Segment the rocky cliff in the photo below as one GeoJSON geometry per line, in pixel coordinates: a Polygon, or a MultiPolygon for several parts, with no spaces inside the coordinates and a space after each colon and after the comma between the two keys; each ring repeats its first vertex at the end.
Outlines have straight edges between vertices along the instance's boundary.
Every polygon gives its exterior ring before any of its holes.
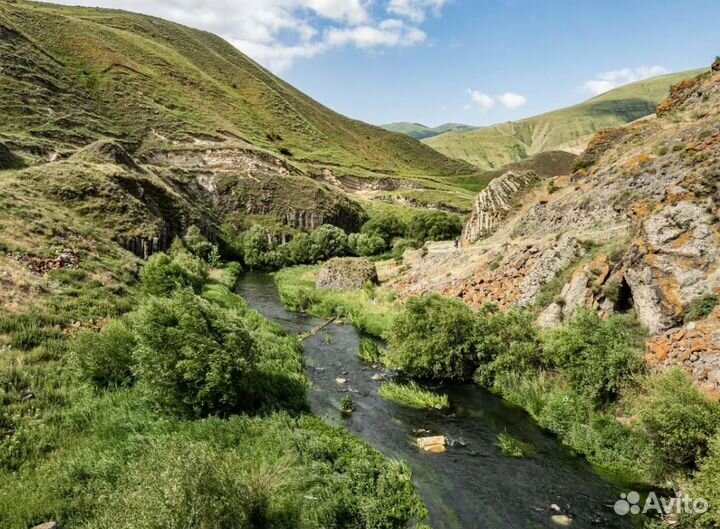
{"type": "MultiPolygon", "coordinates": [[[[720,172],[720,72],[713,70],[674,87],[668,98],[659,105],[659,118],[599,132],[580,158],[575,174],[554,178],[546,190],[544,185],[524,193],[509,174],[479,196],[463,237],[470,245],[458,250],[429,246],[426,257],[417,256],[408,262],[408,270],[397,278],[394,286],[403,296],[434,289],[463,299],[473,306],[492,301],[502,306],[518,305],[536,309],[541,325],[557,325],[583,306],[608,314],[634,309],[651,334],[667,341],[679,336],[688,312],[701,299],[707,299],[720,292],[720,225],[718,219],[720,172]],[[509,205],[512,196],[519,197],[513,207],[509,205]]],[[[683,350],[698,357],[693,373],[698,382],[720,390],[720,382],[708,382],[703,356],[709,359],[717,348],[694,345],[667,346],[668,351],[683,350]]],[[[705,346],[712,340],[720,341],[718,333],[706,332],[705,346]]]]}
{"type": "Polygon", "coordinates": [[[537,174],[531,171],[524,172],[508,172],[492,180],[488,185],[477,197],[470,217],[463,230],[462,238],[463,244],[470,244],[492,233],[520,200],[527,190],[540,180],[537,174]]]}

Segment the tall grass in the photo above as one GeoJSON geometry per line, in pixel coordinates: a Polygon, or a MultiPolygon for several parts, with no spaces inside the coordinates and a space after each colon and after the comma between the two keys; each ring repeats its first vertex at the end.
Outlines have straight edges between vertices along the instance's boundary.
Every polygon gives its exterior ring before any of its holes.
{"type": "Polygon", "coordinates": [[[447,409],[450,405],[449,397],[445,394],[437,394],[422,388],[414,382],[406,384],[401,384],[393,382],[387,382],[380,387],[378,394],[383,398],[397,403],[403,406],[420,409],[447,409]]]}

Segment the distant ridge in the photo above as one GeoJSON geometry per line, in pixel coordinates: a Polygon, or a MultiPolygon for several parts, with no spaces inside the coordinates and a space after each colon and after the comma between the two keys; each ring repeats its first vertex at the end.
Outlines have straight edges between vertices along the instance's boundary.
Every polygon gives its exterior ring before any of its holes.
{"type": "Polygon", "coordinates": [[[458,132],[453,131],[440,135],[424,138],[424,142],[447,156],[467,161],[485,170],[495,169],[527,158],[537,153],[555,150],[564,150],[577,154],[582,150],[594,133],[603,128],[620,126],[653,114],[658,103],[667,96],[671,85],[682,80],[696,76],[705,70],[699,69],[665,75],[621,86],[577,105],[518,121],[458,132]]]}
{"type": "Polygon", "coordinates": [[[383,125],[381,125],[382,128],[389,131],[404,134],[413,138],[420,140],[433,137],[450,132],[464,132],[474,130],[478,127],[455,123],[448,123],[435,127],[429,127],[419,123],[399,122],[383,125]]]}

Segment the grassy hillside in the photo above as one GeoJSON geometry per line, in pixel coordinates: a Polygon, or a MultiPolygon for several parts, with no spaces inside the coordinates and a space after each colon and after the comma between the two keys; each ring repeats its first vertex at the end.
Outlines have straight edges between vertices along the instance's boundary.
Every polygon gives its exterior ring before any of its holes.
{"type": "Polygon", "coordinates": [[[342,116],[325,107],[278,79],[217,36],[151,17],[112,10],[68,7],[26,2],[0,3],[0,113],[5,117],[0,124],[0,140],[26,154],[48,156],[57,151],[64,152],[108,136],[136,145],[155,142],[176,143],[231,140],[243,141],[291,159],[301,166],[337,166],[349,171],[416,176],[456,174],[473,170],[464,163],[450,160],[414,140],[342,116]]]}
{"type": "Polygon", "coordinates": [[[696,75],[703,70],[694,70],[666,75],[622,86],[577,105],[515,122],[511,122],[460,133],[449,133],[427,139],[426,143],[445,155],[464,160],[484,169],[496,169],[506,164],[518,161],[538,153],[551,150],[567,150],[579,152],[594,133],[603,128],[623,125],[654,113],[656,105],[668,94],[671,84],[696,75]]]}
{"type": "Polygon", "coordinates": [[[461,124],[451,123],[444,124],[436,127],[428,127],[419,123],[401,122],[397,122],[380,126],[384,129],[393,132],[401,133],[416,139],[423,139],[433,137],[450,132],[462,132],[474,130],[476,127],[461,124]]]}

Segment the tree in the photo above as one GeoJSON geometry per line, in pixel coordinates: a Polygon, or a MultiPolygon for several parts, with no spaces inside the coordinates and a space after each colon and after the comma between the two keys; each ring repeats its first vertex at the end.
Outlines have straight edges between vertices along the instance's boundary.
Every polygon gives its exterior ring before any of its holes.
{"type": "Polygon", "coordinates": [[[387,353],[388,364],[396,368],[401,368],[414,377],[437,379],[466,380],[471,376],[477,364],[477,358],[473,342],[474,330],[474,317],[471,309],[459,300],[447,298],[434,294],[409,299],[402,312],[394,319],[388,334],[389,349],[387,353]]]}
{"type": "Polygon", "coordinates": [[[327,260],[333,257],[348,255],[349,251],[348,238],[345,232],[340,228],[330,225],[323,225],[314,230],[310,235],[311,244],[310,248],[311,262],[317,262],[327,260]]]}
{"type": "Polygon", "coordinates": [[[134,323],[139,346],[135,350],[136,370],[145,394],[161,408],[188,417],[203,417],[211,415],[228,415],[256,407],[259,396],[252,393],[252,374],[256,358],[257,347],[239,312],[223,309],[196,295],[188,288],[177,292],[170,298],[150,298],[137,310],[134,323]]]}
{"type": "Polygon", "coordinates": [[[267,262],[266,254],[275,247],[272,243],[269,231],[263,225],[254,225],[243,234],[243,256],[245,264],[252,269],[259,269],[265,267],[267,262]]]}
{"type": "Polygon", "coordinates": [[[349,245],[353,252],[360,256],[371,256],[380,254],[388,248],[386,242],[381,236],[374,234],[367,234],[361,233],[359,234],[353,234],[349,236],[349,245]]]}
{"type": "Polygon", "coordinates": [[[185,252],[178,252],[173,258],[163,252],[151,256],[143,268],[140,275],[144,291],[150,295],[163,296],[168,295],[178,288],[190,287],[199,292],[207,277],[207,267],[200,259],[185,252]]]}
{"type": "Polygon", "coordinates": [[[427,241],[452,240],[458,237],[462,232],[462,220],[458,215],[454,215],[438,211],[418,213],[411,221],[407,229],[408,237],[417,241],[421,244],[427,241]]]}
{"type": "Polygon", "coordinates": [[[380,237],[389,245],[395,237],[402,237],[406,234],[407,227],[406,223],[396,215],[391,213],[387,213],[372,218],[362,226],[361,233],[368,235],[376,235],[380,237]]]}

